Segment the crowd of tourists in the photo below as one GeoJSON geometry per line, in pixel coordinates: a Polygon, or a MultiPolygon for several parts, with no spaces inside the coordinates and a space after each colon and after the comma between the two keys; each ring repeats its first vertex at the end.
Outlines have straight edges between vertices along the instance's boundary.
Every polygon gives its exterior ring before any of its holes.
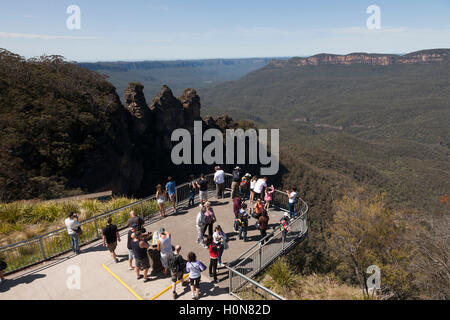
{"type": "MultiPolygon", "coordinates": [[[[190,285],[193,300],[199,298],[201,274],[207,268],[213,283],[218,283],[217,270],[225,265],[222,258],[224,252],[229,246],[229,237],[219,224],[215,225],[217,220],[212,204],[208,199],[209,182],[202,173],[197,180],[192,174],[188,183],[189,192],[188,201],[188,207],[197,206],[195,197],[198,193],[199,211],[196,217],[197,243],[203,248],[207,250],[210,259],[208,268],[199,260],[194,252],[188,252],[186,261],[182,256],[180,244],[173,246],[171,233],[161,227],[158,232],[149,232],[144,228],[144,219],[131,210],[127,224],[129,228],[127,235],[128,265],[129,270],[135,271],[137,280],[147,282],[156,278],[155,273],[161,272],[166,276],[170,276],[172,283],[172,293],[174,300],[178,297],[175,286],[180,282],[185,286],[190,285]],[[185,281],[187,273],[190,281],[185,281]]],[[[234,215],[233,228],[239,239],[245,242],[249,240],[247,236],[250,219],[255,219],[255,227],[260,233],[260,240],[263,244],[267,239],[267,231],[269,227],[269,210],[272,205],[275,189],[273,185],[269,185],[267,177],[261,177],[253,176],[249,173],[243,174],[241,168],[235,167],[232,173],[231,194],[234,215]]],[[[169,200],[175,214],[177,210],[177,199],[176,184],[172,177],[168,177],[165,185],[157,184],[156,189],[156,201],[159,207],[161,219],[166,217],[166,204],[169,200]]],[[[121,262],[116,253],[117,245],[121,238],[117,225],[113,224],[113,219],[109,217],[102,231],[102,245],[108,249],[114,262],[121,262]]],[[[76,213],[70,212],[65,220],[65,224],[70,240],[72,249],[75,254],[81,254],[79,240],[83,232],[76,213]]],[[[289,226],[295,215],[295,205],[297,197],[297,189],[293,186],[290,190],[286,190],[289,204],[289,211],[284,214],[278,224],[284,240],[289,230],[289,226]]],[[[225,172],[217,165],[213,179],[216,189],[216,199],[225,198],[225,172]]],[[[0,260],[0,281],[4,281],[4,271],[7,266],[6,262],[0,260]]]]}

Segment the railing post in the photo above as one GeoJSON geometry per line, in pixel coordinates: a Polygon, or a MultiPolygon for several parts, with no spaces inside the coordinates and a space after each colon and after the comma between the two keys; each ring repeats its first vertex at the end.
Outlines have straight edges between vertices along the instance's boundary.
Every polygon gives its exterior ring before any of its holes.
{"type": "Polygon", "coordinates": [[[97,218],[95,216],[94,220],[94,224],[96,232],[97,239],[100,239],[100,236],[98,230],[97,222],[97,218]]]}
{"type": "Polygon", "coordinates": [[[46,257],[44,248],[42,240],[42,238],[40,238],[39,241],[41,252],[43,259],[44,260],[46,260],[46,257]]]}
{"type": "Polygon", "coordinates": [[[261,270],[262,266],[262,244],[263,243],[259,242],[259,264],[258,273],[261,270]]]}
{"type": "Polygon", "coordinates": [[[141,218],[144,219],[143,207],[142,200],[140,203],[140,209],[141,207],[140,214],[141,218]]]}
{"type": "Polygon", "coordinates": [[[230,268],[229,270],[229,292],[230,296],[232,292],[232,272],[230,268]]]}

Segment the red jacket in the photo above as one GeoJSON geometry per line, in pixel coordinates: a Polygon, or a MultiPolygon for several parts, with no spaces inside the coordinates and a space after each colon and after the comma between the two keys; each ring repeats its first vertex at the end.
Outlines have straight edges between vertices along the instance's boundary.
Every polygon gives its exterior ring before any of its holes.
{"type": "Polygon", "coordinates": [[[209,254],[210,258],[218,258],[219,254],[218,250],[215,244],[211,244],[210,246],[209,244],[208,251],[209,249],[209,254]]]}

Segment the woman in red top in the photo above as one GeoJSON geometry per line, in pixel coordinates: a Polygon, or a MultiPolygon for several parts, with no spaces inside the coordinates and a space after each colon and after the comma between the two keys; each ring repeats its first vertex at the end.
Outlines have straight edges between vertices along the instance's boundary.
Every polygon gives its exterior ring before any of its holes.
{"type": "Polygon", "coordinates": [[[209,271],[209,276],[214,278],[214,282],[217,283],[219,282],[217,278],[217,267],[219,252],[217,247],[213,240],[213,236],[208,236],[206,241],[206,245],[208,248],[210,258],[209,271]]]}

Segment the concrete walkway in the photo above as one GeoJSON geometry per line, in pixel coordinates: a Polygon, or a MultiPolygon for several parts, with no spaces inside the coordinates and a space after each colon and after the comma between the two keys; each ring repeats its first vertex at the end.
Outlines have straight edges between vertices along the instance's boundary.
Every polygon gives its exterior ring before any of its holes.
{"type": "MultiPolygon", "coordinates": [[[[35,300],[52,299],[61,299],[65,300],[78,299],[94,300],[99,299],[113,300],[160,299],[172,299],[171,290],[166,290],[171,284],[170,277],[165,277],[162,273],[157,275],[157,278],[146,283],[142,279],[137,281],[135,271],[128,270],[127,230],[121,231],[121,238],[116,251],[121,261],[117,263],[113,262],[109,252],[102,245],[101,240],[82,248],[82,254],[78,255],[69,254],[44,263],[16,274],[11,275],[6,282],[0,285],[0,300],[15,299],[31,299],[35,300]],[[79,282],[73,280],[80,274],[79,282]]],[[[172,245],[180,244],[182,248],[181,253],[185,259],[189,251],[195,252],[198,259],[208,266],[209,262],[208,250],[203,248],[196,243],[197,232],[195,225],[195,221],[199,208],[188,208],[181,206],[176,214],[170,215],[165,218],[145,225],[147,231],[158,231],[160,227],[164,227],[172,236],[172,245]]],[[[216,225],[220,224],[230,239],[229,248],[223,253],[223,262],[231,262],[259,240],[259,231],[254,228],[255,219],[250,219],[248,235],[250,241],[244,242],[237,237],[237,233],[233,231],[233,218],[232,203],[230,198],[220,199],[211,198],[211,202],[217,218],[216,225]]],[[[201,294],[201,299],[227,300],[235,299],[228,292],[228,272],[226,268],[219,268],[218,275],[220,283],[214,284],[208,276],[208,269],[202,273],[201,294]]],[[[180,299],[191,299],[190,288],[177,284],[177,291],[180,299]]],[[[274,227],[280,219],[282,212],[271,211],[269,224],[274,227]]]]}

